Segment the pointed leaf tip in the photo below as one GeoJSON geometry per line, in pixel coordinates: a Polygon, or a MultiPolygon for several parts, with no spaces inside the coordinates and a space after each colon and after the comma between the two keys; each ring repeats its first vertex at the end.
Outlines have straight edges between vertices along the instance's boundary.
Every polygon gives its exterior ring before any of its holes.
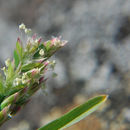
{"type": "Polygon", "coordinates": [[[17,42],[19,42],[20,44],[21,41],[19,37],[17,38],[17,42]]]}
{"type": "Polygon", "coordinates": [[[109,95],[102,95],[103,99],[104,102],[108,99],[109,95]]]}
{"type": "Polygon", "coordinates": [[[88,100],[88,101],[83,104],[80,104],[82,105],[76,107],[69,112],[64,115],[61,117],[55,120],[40,128],[37,130],[56,130],[60,129],[60,130],[68,127],[76,123],[84,118],[93,112],[103,103],[107,100],[108,96],[109,95],[99,95],[101,96],[97,96],[88,100]]]}

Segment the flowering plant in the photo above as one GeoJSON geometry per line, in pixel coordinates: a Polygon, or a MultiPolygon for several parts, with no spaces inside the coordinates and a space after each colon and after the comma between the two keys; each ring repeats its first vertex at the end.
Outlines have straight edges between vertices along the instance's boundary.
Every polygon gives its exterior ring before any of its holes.
{"type": "MultiPolygon", "coordinates": [[[[9,59],[6,60],[5,63],[6,66],[1,69],[4,71],[4,76],[0,75],[0,104],[1,102],[0,108],[1,112],[0,113],[0,124],[1,124],[6,120],[12,117],[29,99],[42,85],[44,85],[47,79],[45,78],[45,74],[48,68],[53,68],[55,64],[55,61],[49,61],[48,59],[59,49],[64,46],[67,42],[63,40],[61,40],[61,37],[54,37],[50,40],[44,42],[43,43],[41,38],[37,38],[36,34],[35,34],[31,37],[28,36],[26,46],[25,48],[23,47],[22,42],[19,37],[16,43],[16,48],[14,51],[14,56],[12,61],[9,59]]],[[[24,24],[19,25],[19,29],[23,30],[26,34],[30,33],[31,29],[26,28],[24,24]]]]}
{"type": "MultiPolygon", "coordinates": [[[[28,35],[28,36],[25,47],[23,47],[22,41],[18,37],[16,44],[16,48],[14,52],[13,60],[8,59],[4,62],[6,66],[2,68],[4,75],[0,75],[0,125],[1,125],[6,121],[10,119],[29,101],[31,96],[38,90],[43,86],[44,86],[47,79],[45,76],[45,74],[49,67],[53,69],[55,65],[55,61],[49,61],[49,59],[53,54],[67,43],[67,41],[63,40],[61,40],[61,37],[54,37],[50,40],[43,42],[42,43],[42,39],[35,34],[32,37],[27,34],[31,34],[31,29],[25,28],[27,27],[23,24],[19,25],[19,29],[23,31],[28,35]]],[[[62,121],[57,124],[57,121],[53,122],[45,127],[41,127],[40,129],[46,129],[50,130],[54,129],[54,130],[62,128],[67,124],[69,124],[70,121],[72,125],[75,121],[74,119],[81,116],[81,114],[87,111],[89,111],[85,115],[86,116],[90,113],[95,110],[96,107],[106,100],[106,96],[100,96],[93,99],[92,99],[84,105],[77,108],[64,117],[63,116],[60,120],[62,121]],[[64,121],[70,116],[72,116],[72,119],[68,122],[64,121]],[[90,110],[92,111],[90,112],[89,110],[90,108],[95,108],[90,110]],[[76,110],[80,110],[80,113],[76,110]],[[78,115],[74,114],[78,113],[78,115]]]]}

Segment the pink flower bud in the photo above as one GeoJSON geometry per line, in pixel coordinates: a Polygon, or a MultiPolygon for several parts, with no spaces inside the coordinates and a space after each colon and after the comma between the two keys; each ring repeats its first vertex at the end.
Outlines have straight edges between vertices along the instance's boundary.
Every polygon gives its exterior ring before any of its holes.
{"type": "Polygon", "coordinates": [[[35,40],[37,36],[36,32],[32,37],[33,40],[35,40]]]}
{"type": "Polygon", "coordinates": [[[42,38],[39,38],[38,41],[39,44],[42,40],[42,38]]]}
{"type": "Polygon", "coordinates": [[[36,68],[32,70],[31,73],[32,78],[33,77],[38,74],[40,73],[38,72],[40,72],[38,68],[36,68]]]}
{"type": "Polygon", "coordinates": [[[41,77],[39,80],[39,84],[40,84],[44,81],[44,77],[41,77]]]}
{"type": "Polygon", "coordinates": [[[19,37],[18,36],[17,42],[20,43],[21,43],[21,41],[19,37]]]}
{"type": "Polygon", "coordinates": [[[46,66],[51,62],[47,61],[43,64],[46,66]]]}

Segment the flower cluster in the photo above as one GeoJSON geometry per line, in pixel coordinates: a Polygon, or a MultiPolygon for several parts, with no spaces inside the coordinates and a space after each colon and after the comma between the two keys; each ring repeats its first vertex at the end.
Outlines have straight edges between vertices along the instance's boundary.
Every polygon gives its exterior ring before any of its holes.
{"type": "Polygon", "coordinates": [[[14,53],[13,60],[7,59],[5,62],[6,67],[3,67],[4,76],[0,76],[0,96],[1,94],[0,101],[1,104],[0,109],[0,121],[1,119],[4,121],[2,112],[6,111],[4,109],[8,109],[8,115],[11,115],[12,113],[16,113],[17,109],[18,108],[25,104],[34,93],[40,88],[44,85],[47,79],[45,76],[45,74],[48,69],[49,68],[54,69],[56,62],[54,61],[55,60],[51,61],[49,59],[53,54],[67,43],[67,41],[61,40],[61,37],[54,37],[50,40],[46,41],[42,41],[42,38],[37,36],[36,34],[29,36],[31,29],[26,28],[26,26],[22,23],[23,24],[19,25],[19,29],[24,31],[27,36],[26,46],[24,48],[22,42],[20,38],[17,39],[16,46],[14,53]]]}
{"type": "Polygon", "coordinates": [[[25,30],[23,31],[27,34],[31,32],[31,29],[30,28],[26,28],[25,24],[23,22],[20,26],[19,24],[19,29],[21,30],[25,30]]]}

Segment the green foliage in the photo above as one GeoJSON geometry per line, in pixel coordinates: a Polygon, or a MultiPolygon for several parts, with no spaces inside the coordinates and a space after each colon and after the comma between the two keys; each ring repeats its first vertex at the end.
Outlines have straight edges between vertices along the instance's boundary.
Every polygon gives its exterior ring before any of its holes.
{"type": "MultiPolygon", "coordinates": [[[[30,36],[28,34],[32,30],[25,28],[27,27],[23,24],[22,24],[18,27],[25,32],[28,36],[26,47],[22,47],[22,42],[19,37],[16,43],[16,47],[14,51],[14,55],[12,60],[8,59],[4,62],[6,66],[2,68],[4,75],[0,75],[0,125],[1,125],[6,121],[10,119],[29,101],[31,96],[38,90],[41,88],[45,88],[46,79],[45,74],[48,69],[52,69],[53,70],[55,66],[55,61],[49,61],[48,59],[58,50],[66,44],[66,41],[62,40],[61,41],[61,37],[54,37],[50,40],[43,42],[41,42],[41,38],[37,38],[37,36],[36,35],[30,36]]],[[[41,130],[53,130],[62,129],[67,127],[79,121],[97,109],[107,98],[107,96],[98,96],[77,107],[63,116],[40,128],[38,129],[41,130]]],[[[54,78],[57,74],[53,74],[54,78]]]]}
{"type": "Polygon", "coordinates": [[[0,125],[2,124],[17,112],[17,109],[22,107],[36,91],[40,89],[43,85],[45,86],[46,79],[45,77],[45,73],[48,68],[52,69],[53,63],[53,62],[47,60],[55,53],[53,52],[55,52],[65,44],[65,41],[64,41],[59,38],[53,38],[50,40],[46,42],[42,42],[40,37],[39,39],[36,35],[31,36],[27,34],[32,30],[25,28],[27,27],[23,24],[22,24],[18,27],[26,33],[28,38],[26,42],[26,47],[22,47],[22,42],[19,37],[16,43],[16,47],[14,51],[14,55],[12,60],[8,59],[4,62],[6,66],[2,69],[4,73],[4,75],[0,75],[0,125]],[[54,51],[49,51],[52,50],[54,51]]]}
{"type": "Polygon", "coordinates": [[[104,95],[102,96],[98,96],[93,98],[89,100],[85,103],[75,108],[61,117],[55,120],[40,128],[37,130],[57,130],[61,129],[60,130],[68,127],[76,123],[84,118],[90,114],[98,108],[102,103],[106,101],[107,97],[108,96],[104,95]]]}
{"type": "Polygon", "coordinates": [[[20,60],[19,56],[16,50],[14,50],[14,54],[15,66],[17,68],[19,64],[20,60]]]}
{"type": "Polygon", "coordinates": [[[24,53],[23,50],[22,43],[21,45],[20,40],[19,37],[16,43],[16,49],[19,55],[19,57],[22,61],[23,53],[24,53]]]}
{"type": "Polygon", "coordinates": [[[26,72],[32,69],[40,66],[42,64],[37,62],[32,62],[27,64],[26,64],[22,66],[21,70],[22,72],[26,72]]]}

